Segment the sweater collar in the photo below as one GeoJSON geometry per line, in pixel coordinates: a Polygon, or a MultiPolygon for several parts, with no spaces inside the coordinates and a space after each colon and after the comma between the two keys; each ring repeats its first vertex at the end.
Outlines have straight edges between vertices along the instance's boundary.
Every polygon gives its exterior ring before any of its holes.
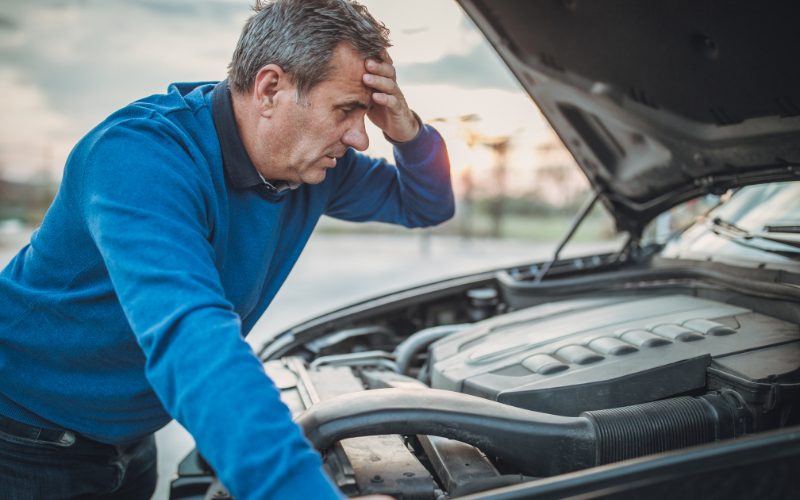
{"type": "Polygon", "coordinates": [[[278,181],[275,186],[266,181],[257,170],[245,148],[236,124],[232,101],[226,79],[217,84],[214,89],[212,99],[212,112],[214,125],[220,145],[224,171],[235,189],[242,190],[258,186],[272,193],[278,193],[299,186],[285,181],[278,181]]]}

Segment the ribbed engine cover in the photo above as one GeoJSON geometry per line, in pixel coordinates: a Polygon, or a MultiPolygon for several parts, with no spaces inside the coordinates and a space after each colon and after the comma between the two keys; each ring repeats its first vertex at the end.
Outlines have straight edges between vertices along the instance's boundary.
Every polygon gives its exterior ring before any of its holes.
{"type": "Polygon", "coordinates": [[[432,387],[466,393],[527,409],[564,416],[577,416],[583,411],[608,409],[649,402],[707,386],[707,368],[713,361],[738,353],[757,351],[772,346],[800,341],[800,328],[796,325],[724,303],[688,296],[674,296],[639,299],[632,298],[582,299],[542,305],[493,318],[441,340],[432,346],[432,387]]]}

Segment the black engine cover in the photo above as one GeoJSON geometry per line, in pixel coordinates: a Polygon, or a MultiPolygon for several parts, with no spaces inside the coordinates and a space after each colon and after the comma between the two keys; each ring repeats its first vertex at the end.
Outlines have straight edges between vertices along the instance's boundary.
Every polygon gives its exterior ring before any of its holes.
{"type": "MultiPolygon", "coordinates": [[[[785,376],[800,370],[800,358],[794,356],[800,344],[800,327],[741,307],[695,297],[675,296],[642,299],[628,298],[581,299],[537,306],[488,320],[441,340],[432,346],[432,387],[462,392],[522,408],[563,416],[577,416],[583,411],[607,409],[644,403],[708,387],[708,367],[713,363],[717,370],[725,366],[725,359],[742,353],[767,352],[772,356],[788,353],[770,375],[785,376]]],[[[763,362],[759,373],[770,370],[769,362],[763,362]]],[[[746,380],[753,379],[749,374],[736,372],[746,380]]]]}

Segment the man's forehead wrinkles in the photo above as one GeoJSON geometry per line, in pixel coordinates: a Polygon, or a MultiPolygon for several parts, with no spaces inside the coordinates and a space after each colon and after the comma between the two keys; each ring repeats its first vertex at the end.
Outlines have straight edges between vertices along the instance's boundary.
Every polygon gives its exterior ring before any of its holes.
{"type": "Polygon", "coordinates": [[[355,92],[346,92],[338,98],[335,107],[343,107],[347,106],[364,108],[368,108],[372,102],[372,92],[368,87],[364,86],[365,87],[355,92]]]}

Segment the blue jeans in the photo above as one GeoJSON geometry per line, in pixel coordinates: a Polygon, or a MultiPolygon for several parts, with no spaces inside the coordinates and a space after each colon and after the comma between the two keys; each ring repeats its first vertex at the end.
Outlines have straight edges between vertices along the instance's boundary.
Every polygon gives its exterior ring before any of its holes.
{"type": "Polygon", "coordinates": [[[113,445],[101,443],[69,431],[58,431],[31,426],[0,415],[0,497],[4,500],[149,500],[154,492],[157,478],[155,441],[153,435],[128,445],[113,445]]]}

